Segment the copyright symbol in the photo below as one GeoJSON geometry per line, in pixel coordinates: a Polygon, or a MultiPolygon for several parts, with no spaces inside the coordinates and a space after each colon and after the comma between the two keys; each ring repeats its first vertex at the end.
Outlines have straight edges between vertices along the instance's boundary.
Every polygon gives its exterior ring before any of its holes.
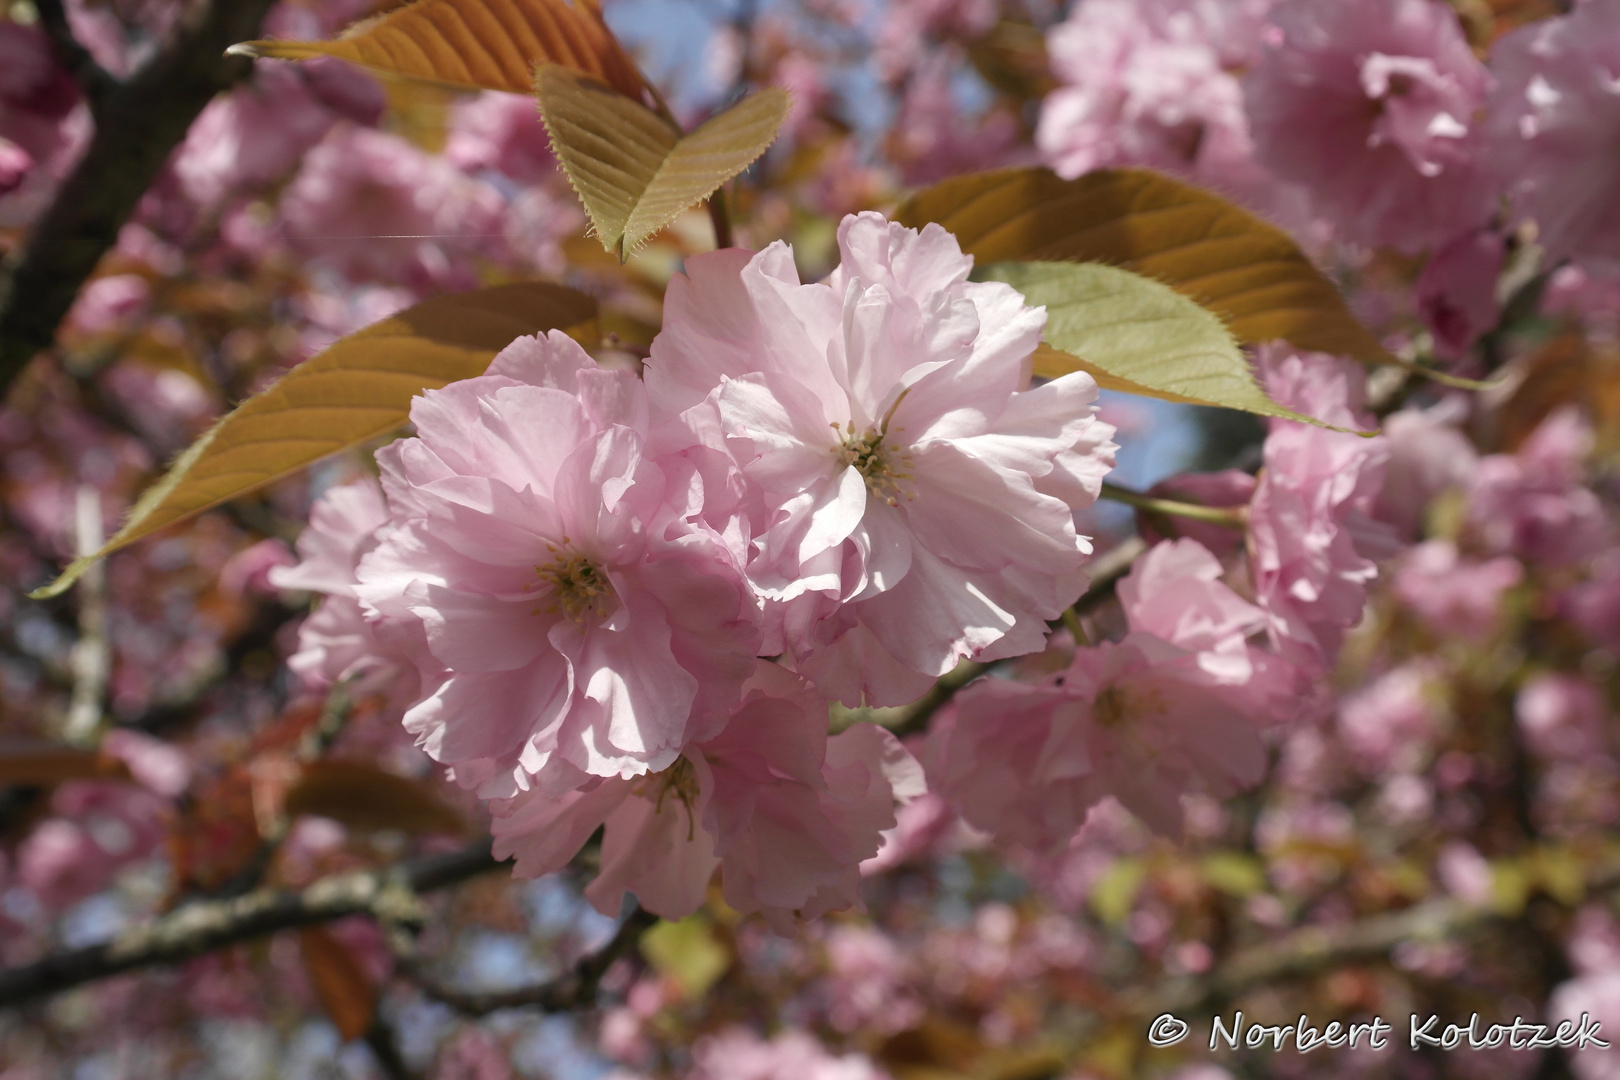
{"type": "Polygon", "coordinates": [[[1155,1047],[1165,1047],[1175,1045],[1185,1038],[1189,1027],[1187,1023],[1169,1013],[1165,1013],[1156,1018],[1149,1026],[1147,1038],[1150,1044],[1155,1047]]]}

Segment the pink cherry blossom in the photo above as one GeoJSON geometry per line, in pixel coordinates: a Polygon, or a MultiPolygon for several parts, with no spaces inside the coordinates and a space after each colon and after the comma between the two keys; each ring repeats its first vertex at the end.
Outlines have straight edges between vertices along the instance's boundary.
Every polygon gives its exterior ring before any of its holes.
{"type": "MultiPolygon", "coordinates": [[[[1375,562],[1367,555],[1390,553],[1395,545],[1392,530],[1368,516],[1381,481],[1389,446],[1382,437],[1366,438],[1291,421],[1274,421],[1263,450],[1264,469],[1249,511],[1251,570],[1257,601],[1270,617],[1270,634],[1283,658],[1307,671],[1329,665],[1347,629],[1361,619],[1368,584],[1378,575],[1375,562]]],[[[1294,353],[1277,345],[1260,350],[1260,364],[1270,396],[1295,410],[1345,427],[1362,427],[1361,405],[1365,377],[1348,363],[1322,354],[1294,353]]]]}
{"type": "Polygon", "coordinates": [[[1425,513],[1436,498],[1449,491],[1464,493],[1472,483],[1478,455],[1465,435],[1455,426],[1464,409],[1454,407],[1463,403],[1454,399],[1428,410],[1406,408],[1384,419],[1382,427],[1389,451],[1382,485],[1373,502],[1373,516],[1391,525],[1400,539],[1408,542],[1422,537],[1425,513]]]}
{"type": "Polygon", "coordinates": [[[1558,566],[1580,565],[1607,550],[1612,534],[1597,496],[1585,483],[1585,461],[1594,444],[1591,427],[1576,405],[1564,405],[1549,415],[1515,453],[1489,455],[1478,462],[1469,496],[1469,521],[1471,529],[1491,551],[1515,554],[1524,560],[1558,566]]]}
{"type": "Polygon", "coordinates": [[[1247,107],[1258,159],[1280,178],[1303,185],[1317,214],[1332,221],[1346,240],[1415,253],[1484,223],[1494,206],[1493,178],[1476,159],[1478,139],[1471,127],[1490,87],[1490,75],[1469,49],[1454,10],[1439,0],[1287,0],[1270,13],[1277,32],[1244,83],[1247,107]]]}
{"type": "Polygon", "coordinates": [[[1338,710],[1338,732],[1365,774],[1374,777],[1391,772],[1415,770],[1421,766],[1437,733],[1443,714],[1436,696],[1440,673],[1430,664],[1418,659],[1381,674],[1341,700],[1338,710]]]}
{"type": "Polygon", "coordinates": [[[1458,357],[1483,334],[1495,326],[1501,314],[1495,288],[1505,260],[1505,242],[1500,233],[1487,229],[1465,233],[1436,250],[1425,265],[1416,283],[1416,298],[1421,316],[1433,334],[1436,354],[1449,359],[1458,357]]]}
{"type": "Polygon", "coordinates": [[[1604,729],[1608,711],[1600,689],[1589,680],[1574,675],[1544,672],[1533,677],[1524,684],[1515,698],[1515,713],[1519,726],[1531,748],[1542,755],[1575,759],[1587,758],[1604,753],[1605,739],[1604,729]]]}
{"type": "Polygon", "coordinates": [[[1020,164],[1031,157],[1020,145],[1020,128],[1012,114],[996,109],[977,117],[965,115],[954,99],[946,56],[937,56],[924,63],[907,82],[890,139],[889,154],[901,164],[902,181],[908,185],[924,185],[961,173],[1020,164]]]}
{"type": "Polygon", "coordinates": [[[713,870],[721,868],[726,903],[741,912],[761,911],[772,925],[787,933],[796,917],[809,918],[858,903],[859,863],[877,853],[881,832],[895,825],[894,803],[921,793],[920,770],[889,733],[866,723],[827,738],[825,704],[795,674],[760,660],[724,730],[691,746],[672,766],[646,777],[597,779],[557,798],[535,789],[494,805],[497,856],[516,855],[518,875],[535,876],[559,870],[598,827],[605,825],[600,872],[585,894],[601,912],[616,913],[626,891],[635,893],[642,906],[666,918],[682,918],[702,905],[713,870]]]}
{"type": "Polygon", "coordinates": [[[1081,593],[1089,540],[1074,533],[1072,512],[1092,502],[1113,459],[1112,429],[1092,417],[1095,383],[1079,372],[1029,390],[1029,354],[1039,340],[1044,315],[1003,284],[966,282],[972,263],[949,234],[933,224],[918,234],[870,213],[846,218],[838,231],[842,263],[823,284],[800,285],[789,250],[779,243],[754,256],[730,250],[691,259],[666,298],[665,328],[653,344],[646,377],[655,404],[681,418],[694,441],[726,449],[749,482],[754,553],[747,568],[783,648],[820,689],[848,703],[899,704],[914,698],[963,657],[997,658],[1038,650],[1048,621],[1081,593]]]}
{"type": "Polygon", "coordinates": [[[1106,165],[1142,165],[1180,173],[1240,196],[1259,197],[1268,180],[1255,162],[1237,72],[1252,62],[1258,50],[1263,19],[1273,0],[1232,0],[1223,4],[1188,0],[1091,0],[1074,6],[1068,19],[1048,33],[1048,49],[1054,73],[1063,83],[1044,100],[1035,141],[1047,161],[1063,177],[1074,177],[1106,165]]]}
{"type": "MultiPolygon", "coordinates": [[[[341,117],[320,94],[316,76],[299,64],[267,64],[256,68],[254,80],[211,102],[192,125],[171,166],[186,196],[203,207],[214,207],[228,196],[262,188],[289,175],[341,117]]],[[[328,83],[336,82],[335,90],[342,91],[347,85],[337,79],[358,80],[361,88],[369,88],[375,101],[368,120],[374,123],[383,108],[382,92],[375,81],[346,64],[330,61],[313,69],[328,83]]],[[[351,113],[360,109],[347,100],[366,91],[359,89],[336,99],[351,113]]]]}
{"type": "Polygon", "coordinates": [[[784,1031],[767,1041],[747,1030],[735,1027],[701,1038],[692,1048],[694,1067],[687,1080],[781,1080],[790,1076],[796,1080],[889,1080],[887,1075],[862,1054],[834,1056],[810,1035],[797,1029],[784,1031]]]}
{"type": "Polygon", "coordinates": [[[1156,545],[1118,586],[1131,631],[1122,642],[1077,649],[1069,669],[1036,686],[998,679],[984,679],[958,694],[954,715],[935,728],[928,758],[938,787],[972,825],[1031,848],[1053,849],[1069,841],[1094,803],[1111,794],[1158,831],[1177,834],[1181,826],[1180,793],[1193,789],[1226,796],[1258,781],[1265,761],[1258,726],[1280,717],[1288,706],[1291,674],[1271,656],[1246,645],[1246,638],[1262,630],[1267,615],[1219,582],[1221,568],[1215,557],[1193,540],[1156,545]]]}
{"type": "Polygon", "coordinates": [[[489,91],[456,103],[451,112],[451,130],[444,149],[445,156],[460,168],[470,171],[492,169],[522,184],[534,184],[553,176],[558,166],[551,152],[549,139],[534,100],[530,96],[489,91]]]}
{"type": "Polygon", "coordinates": [[[20,187],[34,166],[34,159],[27,151],[10,140],[0,137],[0,197],[8,194],[20,187]]]}
{"type": "Polygon", "coordinates": [[[573,339],[555,330],[546,338],[520,338],[495,358],[488,374],[429,392],[412,404],[417,434],[378,453],[394,528],[360,564],[358,594],[370,617],[425,639],[418,665],[428,695],[407,714],[406,725],[435,759],[454,766],[458,780],[489,797],[510,796],[539,782],[554,794],[573,789],[592,776],[632,777],[670,767],[688,741],[725,718],[758,650],[754,601],[723,543],[666,508],[671,491],[664,472],[644,454],[648,408],[642,385],[630,372],[601,370],[573,339]]]}
{"type": "Polygon", "coordinates": [[[1568,590],[1562,598],[1562,605],[1570,618],[1591,640],[1613,651],[1620,651],[1620,552],[1610,550],[1593,561],[1589,578],[1568,590]]]}
{"type": "Polygon", "coordinates": [[[53,792],[50,802],[51,815],[34,828],[17,850],[17,873],[20,883],[38,895],[42,902],[57,908],[65,907],[104,889],[122,869],[153,854],[168,832],[169,801],[142,787],[122,782],[75,780],[63,784],[53,792]]]}
{"type": "Polygon", "coordinates": [[[1578,1080],[1620,1080],[1620,1055],[1614,1052],[1613,1034],[1620,1029],[1620,969],[1611,968],[1579,976],[1556,987],[1547,1002],[1546,1018],[1551,1022],[1568,1021],[1572,1026],[1579,1025],[1585,1016],[1601,1025],[1598,1036],[1610,1044],[1608,1050],[1589,1045],[1583,1053],[1579,1050],[1559,1051],[1568,1055],[1568,1068],[1578,1080]]]}
{"type": "Polygon", "coordinates": [[[1438,634],[1480,639],[1500,624],[1502,595],[1522,580],[1525,572],[1519,561],[1507,555],[1484,561],[1462,558],[1453,541],[1437,539],[1420,544],[1404,554],[1395,576],[1395,592],[1438,634]]]}
{"type": "Polygon", "coordinates": [[[311,509],[309,525],[297,542],[298,565],[270,570],[269,579],[277,588],[306,591],[324,596],[319,606],[299,627],[298,650],[288,660],[288,667],[312,688],[323,689],[350,679],[351,694],[386,693],[401,711],[416,699],[419,683],[416,667],[395,640],[390,642],[366,616],[356,593],[359,563],[392,528],[382,490],[376,480],[362,479],[328,490],[311,509]]]}
{"type": "Polygon", "coordinates": [[[1537,239],[1553,261],[1575,255],[1603,268],[1611,276],[1620,269],[1620,215],[1611,194],[1620,176],[1610,151],[1620,131],[1620,4],[1612,0],[1589,0],[1560,17],[1533,22],[1503,36],[1493,47],[1490,66],[1500,84],[1491,100],[1487,131],[1492,155],[1503,176],[1508,178],[1515,209],[1538,224],[1537,239]]]}
{"type": "Polygon", "coordinates": [[[286,239],[298,253],[316,258],[350,280],[407,285],[421,290],[475,284],[465,260],[496,249],[503,199],[491,185],[467,176],[445,159],[427,154],[399,136],[345,125],[338,128],[305,157],[302,168],[278,204],[286,239]]]}

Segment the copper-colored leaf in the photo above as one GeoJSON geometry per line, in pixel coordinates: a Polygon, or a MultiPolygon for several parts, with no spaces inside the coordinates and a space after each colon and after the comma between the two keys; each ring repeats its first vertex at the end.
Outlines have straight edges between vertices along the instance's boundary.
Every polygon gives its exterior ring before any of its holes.
{"type": "Polygon", "coordinates": [[[407,420],[411,399],[422,391],[482,373],[497,352],[518,337],[561,327],[589,336],[596,312],[596,300],[575,290],[547,282],[525,282],[435,297],[339,340],[227,415],[178,457],[165,476],[141,495],[121,529],[96,554],[76,560],[55,582],[31,595],[41,599],[64,591],[93,562],[164,527],[249,492],[335,452],[387,433],[407,420]]]}
{"type": "Polygon", "coordinates": [[[788,94],[776,87],[754,93],[687,134],[650,109],[580,74],[555,65],[542,67],[535,78],[539,105],[557,157],[582,201],[602,246],[623,260],[641,244],[690,207],[703,200],[760,156],[774,139],[791,103],[788,94]]]}
{"type": "Polygon", "coordinates": [[[121,760],[95,752],[58,744],[38,743],[0,746],[0,785],[19,785],[45,787],[75,779],[126,779],[130,775],[127,767],[121,760]]]}
{"type": "Polygon", "coordinates": [[[365,1036],[374,1022],[378,996],[376,988],[348,949],[323,927],[313,926],[299,930],[302,958],[323,1008],[346,1042],[365,1036]]]}
{"type": "Polygon", "coordinates": [[[353,829],[368,831],[394,829],[410,832],[464,832],[467,825],[460,812],[419,781],[403,777],[361,762],[331,760],[311,763],[287,791],[281,807],[287,818],[307,813],[332,818],[353,829]]]}
{"type": "Polygon", "coordinates": [[[1316,269],[1287,234],[1217,195],[1144,169],[1108,169],[1065,181],[1045,168],[1023,167],[953,177],[915,194],[898,209],[896,218],[912,228],[936,221],[956,236],[963,249],[981,262],[1047,260],[1108,263],[1161,281],[1215,311],[1240,340],[1257,343],[1281,338],[1303,349],[1353,356],[1371,363],[1396,362],[1378,340],[1352,316],[1335,286],[1316,269]]]}
{"type": "Polygon", "coordinates": [[[311,42],[262,40],[234,45],[229,51],[238,55],[293,60],[325,55],[341,58],[380,72],[464,87],[530,93],[536,63],[559,64],[588,74],[628,96],[639,99],[645,86],[639,70],[604,22],[594,0],[419,0],[387,14],[358,24],[336,40],[311,42]]]}

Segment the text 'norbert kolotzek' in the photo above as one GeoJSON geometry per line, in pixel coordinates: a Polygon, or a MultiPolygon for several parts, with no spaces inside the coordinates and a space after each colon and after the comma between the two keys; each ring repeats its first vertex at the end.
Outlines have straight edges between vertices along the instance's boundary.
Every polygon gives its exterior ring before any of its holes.
{"type": "MultiPolygon", "coordinates": [[[[1610,1044],[1601,1037],[1601,1023],[1583,1011],[1578,1020],[1564,1019],[1555,1026],[1515,1017],[1511,1022],[1484,1024],[1478,1013],[1471,1014],[1466,1024],[1444,1023],[1438,1015],[1411,1014],[1405,1029],[1408,1048],[1434,1047],[1442,1050],[1485,1049],[1537,1050],[1550,1048],[1607,1049],[1610,1044]]],[[[1271,1025],[1247,1021],[1240,1010],[1228,1018],[1218,1015],[1211,1019],[1208,1049],[1268,1049],[1278,1051],[1291,1048],[1303,1053],[1319,1049],[1363,1046],[1373,1050],[1386,1050],[1397,1028],[1381,1017],[1355,1022],[1331,1021],[1319,1026],[1303,1013],[1293,1024],[1271,1025]]],[[[1148,1025],[1148,1042],[1155,1047],[1169,1047],[1185,1041],[1191,1030],[1191,1024],[1167,1012],[1148,1025]]]]}

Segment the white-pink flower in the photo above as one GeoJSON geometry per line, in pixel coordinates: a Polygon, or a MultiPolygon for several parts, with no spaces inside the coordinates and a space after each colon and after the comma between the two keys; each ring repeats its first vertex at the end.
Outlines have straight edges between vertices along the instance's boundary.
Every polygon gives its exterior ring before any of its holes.
{"type": "Polygon", "coordinates": [[[644,452],[647,406],[642,386],[631,372],[600,370],[574,340],[555,330],[547,338],[520,338],[498,356],[486,375],[427,393],[412,404],[417,434],[378,453],[394,525],[385,540],[361,563],[357,592],[372,617],[424,636],[423,678],[443,678],[406,716],[406,725],[437,760],[454,766],[458,780],[488,797],[509,796],[539,783],[552,793],[570,790],[593,776],[629,777],[668,768],[691,738],[725,719],[758,649],[754,601],[726,547],[667,507],[671,484],[644,452]]]}
{"type": "Polygon", "coordinates": [[[1491,86],[1490,74],[1471,52],[1454,11],[1440,0],[1289,0],[1272,10],[1275,36],[1245,80],[1247,111],[1258,159],[1282,179],[1304,185],[1316,214],[1332,221],[1346,240],[1412,252],[1435,246],[1486,221],[1497,193],[1491,176],[1478,161],[1478,140],[1472,124],[1491,86]]]}
{"type": "Polygon", "coordinates": [[[1252,62],[1259,49],[1264,17],[1273,0],[1087,0],[1074,6],[1069,18],[1049,32],[1047,45],[1053,71],[1062,84],[1044,99],[1035,142],[1058,175],[1071,178],[1101,166],[1143,165],[1193,176],[1203,182],[1255,196],[1268,180],[1254,161],[1238,72],[1252,62]]]}
{"type": "Polygon", "coordinates": [[[1499,85],[1491,100],[1487,131],[1493,161],[1508,184],[1516,211],[1538,223],[1537,239],[1552,260],[1575,256],[1603,266],[1611,274],[1620,269],[1620,209],[1613,196],[1620,174],[1612,147],[1620,137],[1620,1],[1586,0],[1564,16],[1534,22],[1504,35],[1494,46],[1489,62],[1499,85]]]}
{"type": "MultiPolygon", "coordinates": [[[[1306,671],[1330,665],[1346,630],[1361,620],[1368,584],[1378,575],[1373,555],[1390,554],[1397,547],[1392,529],[1368,516],[1381,484],[1388,448],[1384,437],[1365,438],[1291,421],[1274,421],[1263,450],[1264,468],[1249,511],[1250,571],[1258,603],[1266,610],[1275,647],[1284,659],[1306,671]]],[[[1295,353],[1277,345],[1261,349],[1259,359],[1270,396],[1296,411],[1343,426],[1360,428],[1364,376],[1349,363],[1324,354],[1295,353]]]]}
{"type": "Polygon", "coordinates": [[[516,855],[519,876],[536,876],[561,869],[598,827],[604,826],[600,872],[585,894],[603,913],[617,913],[625,891],[634,893],[643,907],[666,918],[682,918],[702,905],[713,870],[721,868],[725,901],[741,913],[760,911],[773,926],[786,932],[796,917],[811,918],[858,903],[859,865],[878,851],[882,831],[895,825],[895,800],[921,794],[921,770],[889,732],[868,723],[827,738],[825,702],[791,672],[760,660],[724,730],[687,747],[683,756],[659,773],[631,779],[596,779],[558,798],[536,790],[493,805],[496,856],[516,855]]]}
{"type": "Polygon", "coordinates": [[[368,478],[330,489],[311,508],[309,525],[298,539],[299,564],[291,567],[276,567],[269,572],[269,581],[278,588],[323,594],[323,601],[299,628],[298,651],[288,659],[288,667],[308,685],[321,689],[350,678],[357,681],[350,691],[363,694],[398,687],[403,679],[408,685],[403,704],[413,699],[417,680],[414,667],[393,648],[379,640],[375,629],[366,619],[355,591],[358,565],[388,531],[389,515],[380,485],[368,478]]]}
{"type": "Polygon", "coordinates": [[[1050,620],[1082,592],[1089,540],[1075,533],[1071,514],[1093,501],[1113,460],[1112,428],[1094,419],[1095,382],[1077,373],[1029,390],[1029,361],[1045,318],[1006,285],[966,281],[973,260],[936,224],[916,233],[870,213],[846,218],[838,231],[842,265],[822,284],[800,284],[789,249],[779,243],[756,255],[730,250],[693,258],[667,293],[665,328],[653,344],[647,379],[654,405],[681,418],[693,441],[725,449],[745,477],[752,544],[748,573],[772,620],[768,638],[826,693],[851,703],[898,704],[914,698],[963,657],[1002,658],[1039,649],[1050,620]]]}
{"type": "Polygon", "coordinates": [[[498,252],[503,200],[495,187],[466,175],[444,158],[429,155],[400,136],[341,124],[305,157],[300,171],[281,197],[279,208],[285,238],[299,254],[315,257],[351,281],[404,284],[420,291],[475,284],[467,261],[476,255],[498,252]]]}
{"type": "Polygon", "coordinates": [[[1180,794],[1194,789],[1227,796],[1259,781],[1265,763],[1259,728],[1281,717],[1287,705],[1290,674],[1274,657],[1245,643],[1265,626],[1266,614],[1221,584],[1218,560],[1192,539],[1157,545],[1118,587],[1131,632],[1120,642],[1078,649],[1070,668],[1036,686],[989,677],[958,693],[954,711],[932,734],[928,758],[934,783],[972,825],[1035,849],[1056,849],[1069,841],[1098,800],[1111,794],[1156,830],[1174,834],[1181,829],[1180,794]]]}

